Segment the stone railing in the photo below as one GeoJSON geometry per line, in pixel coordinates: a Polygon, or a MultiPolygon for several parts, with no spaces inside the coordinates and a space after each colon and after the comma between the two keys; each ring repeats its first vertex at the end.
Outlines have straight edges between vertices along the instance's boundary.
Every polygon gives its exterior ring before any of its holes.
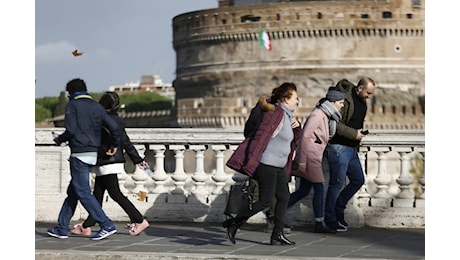
{"type": "MultiPolygon", "coordinates": [[[[140,154],[144,156],[154,173],[152,178],[138,168],[128,159],[125,165],[125,173],[119,175],[120,187],[124,193],[149,220],[167,221],[218,222],[225,220],[223,212],[229,187],[237,180],[245,177],[224,166],[226,161],[243,138],[242,130],[208,129],[188,129],[130,128],[127,132],[140,154]]],[[[366,183],[350,202],[346,210],[347,220],[351,226],[405,227],[421,228],[425,227],[424,132],[415,130],[405,131],[373,130],[365,139],[360,150],[360,156],[366,176],[366,183]]],[[[69,148],[54,145],[51,132],[63,132],[63,128],[36,128],[35,136],[35,221],[56,222],[59,211],[66,194],[66,189],[70,179],[68,162],[69,148]]],[[[313,222],[311,194],[289,210],[288,216],[291,223],[297,225],[313,222]]],[[[109,217],[117,221],[130,221],[125,212],[106,194],[103,207],[109,217]]],[[[88,216],[85,210],[79,203],[73,220],[77,221],[88,216]]],[[[248,222],[257,223],[265,223],[264,213],[260,212],[251,218],[248,222]]],[[[289,184],[292,193],[296,187],[296,181],[293,177],[289,184]]]]}

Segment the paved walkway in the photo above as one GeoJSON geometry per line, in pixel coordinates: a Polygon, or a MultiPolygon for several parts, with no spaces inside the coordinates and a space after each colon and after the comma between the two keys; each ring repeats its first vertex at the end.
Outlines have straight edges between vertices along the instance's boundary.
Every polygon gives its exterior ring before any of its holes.
{"type": "Polygon", "coordinates": [[[296,242],[296,246],[273,246],[269,244],[270,235],[263,225],[246,224],[236,233],[236,244],[232,245],[227,239],[225,229],[218,223],[150,222],[151,226],[138,236],[130,236],[127,230],[123,228],[124,223],[116,223],[119,232],[105,239],[98,241],[93,241],[86,237],[70,235],[68,239],[58,239],[47,235],[46,231],[48,227],[53,227],[55,223],[36,223],[35,234],[35,259],[62,259],[69,260],[102,259],[107,260],[114,259],[123,260],[134,259],[138,260],[147,259],[185,259],[189,260],[202,259],[338,259],[425,259],[425,229],[383,229],[366,227],[360,228],[351,228],[346,232],[331,234],[317,234],[311,232],[312,226],[296,227],[286,236],[296,242]]]}

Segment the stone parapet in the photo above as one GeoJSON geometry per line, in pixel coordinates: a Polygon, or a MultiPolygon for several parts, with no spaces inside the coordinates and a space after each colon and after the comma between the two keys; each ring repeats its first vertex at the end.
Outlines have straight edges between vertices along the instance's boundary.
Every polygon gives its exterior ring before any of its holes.
{"type": "MultiPolygon", "coordinates": [[[[220,222],[224,220],[223,212],[229,188],[235,181],[244,176],[226,167],[225,163],[236,147],[244,139],[241,130],[217,129],[182,129],[128,128],[127,132],[139,153],[144,156],[154,172],[153,178],[149,178],[145,172],[135,167],[129,159],[125,164],[125,172],[119,175],[120,189],[147,218],[156,221],[220,222]]],[[[366,176],[366,184],[353,198],[346,210],[346,218],[350,225],[359,227],[365,225],[380,227],[424,228],[425,189],[424,170],[424,132],[415,130],[407,131],[391,131],[377,130],[370,133],[363,141],[359,154],[366,176]],[[385,210],[385,217],[380,213],[385,210]]],[[[55,222],[65,196],[70,177],[68,162],[69,152],[68,147],[54,146],[50,131],[63,132],[63,128],[40,128],[35,130],[35,221],[40,222],[55,222]]],[[[294,225],[313,221],[313,213],[310,194],[290,210],[288,217],[294,225]]],[[[128,215],[106,194],[103,206],[107,214],[115,221],[129,221],[128,215]]],[[[87,217],[85,209],[79,203],[73,220],[78,221],[87,217]]],[[[265,217],[262,212],[248,220],[253,223],[265,223],[265,217]]],[[[298,181],[293,177],[288,186],[293,193],[298,181]]],[[[92,175],[91,186],[94,180],[92,175]]]]}

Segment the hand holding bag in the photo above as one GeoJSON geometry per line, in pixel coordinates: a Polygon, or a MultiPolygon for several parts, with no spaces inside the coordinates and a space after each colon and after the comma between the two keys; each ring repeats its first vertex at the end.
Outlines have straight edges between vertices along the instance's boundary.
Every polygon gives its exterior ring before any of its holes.
{"type": "Polygon", "coordinates": [[[243,182],[238,182],[234,184],[230,187],[230,190],[228,195],[226,207],[224,211],[224,214],[230,217],[241,216],[245,216],[249,215],[252,210],[252,206],[256,200],[254,195],[256,187],[256,182],[249,178],[243,182]]]}

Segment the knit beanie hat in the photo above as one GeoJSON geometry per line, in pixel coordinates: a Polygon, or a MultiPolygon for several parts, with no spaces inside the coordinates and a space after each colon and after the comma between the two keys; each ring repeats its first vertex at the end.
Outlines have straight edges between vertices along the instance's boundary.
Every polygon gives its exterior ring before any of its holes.
{"type": "Polygon", "coordinates": [[[329,101],[333,102],[338,101],[344,99],[345,99],[345,93],[344,93],[340,91],[329,89],[326,95],[326,97],[329,101]]]}

